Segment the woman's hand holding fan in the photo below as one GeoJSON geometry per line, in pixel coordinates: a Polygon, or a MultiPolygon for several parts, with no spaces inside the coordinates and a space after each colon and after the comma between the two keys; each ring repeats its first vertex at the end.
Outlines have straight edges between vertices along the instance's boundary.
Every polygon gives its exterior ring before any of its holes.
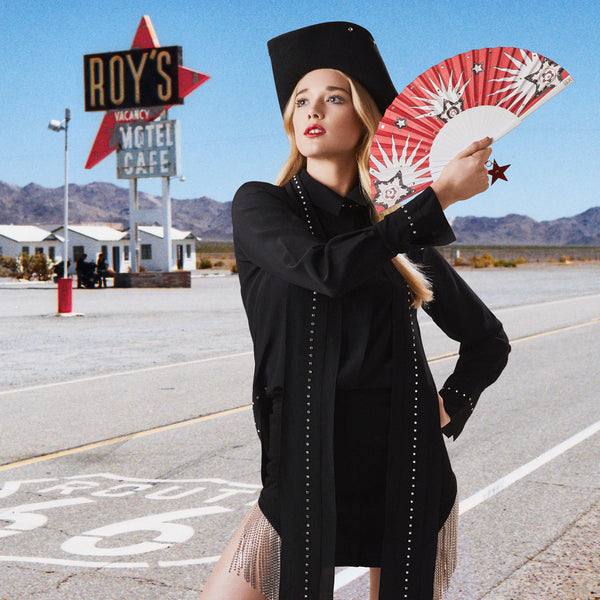
{"type": "Polygon", "coordinates": [[[492,151],[490,146],[491,138],[487,137],[482,140],[472,143],[464,150],[458,153],[442,170],[439,177],[431,186],[444,210],[453,203],[467,199],[486,190],[489,186],[488,173],[486,165],[492,151]]]}

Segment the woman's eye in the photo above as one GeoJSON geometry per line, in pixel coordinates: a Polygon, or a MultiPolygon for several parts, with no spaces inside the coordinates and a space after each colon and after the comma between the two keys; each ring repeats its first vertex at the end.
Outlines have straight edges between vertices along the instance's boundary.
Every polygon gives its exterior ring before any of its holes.
{"type": "Polygon", "coordinates": [[[306,104],[307,100],[302,98],[296,100],[296,106],[299,107],[303,106],[306,104]]]}
{"type": "Polygon", "coordinates": [[[328,102],[335,103],[341,103],[344,101],[342,97],[340,96],[330,96],[327,100],[328,102]]]}

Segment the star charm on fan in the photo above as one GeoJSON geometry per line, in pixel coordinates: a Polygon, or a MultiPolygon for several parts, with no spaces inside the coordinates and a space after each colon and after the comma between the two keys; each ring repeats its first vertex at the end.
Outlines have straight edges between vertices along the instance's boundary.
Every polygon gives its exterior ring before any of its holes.
{"type": "Polygon", "coordinates": [[[486,164],[486,166],[491,167],[488,171],[488,173],[492,178],[490,185],[493,185],[498,179],[502,179],[507,181],[507,177],[505,175],[505,171],[511,166],[510,164],[503,166],[498,165],[494,158],[493,165],[489,160],[486,164]]]}

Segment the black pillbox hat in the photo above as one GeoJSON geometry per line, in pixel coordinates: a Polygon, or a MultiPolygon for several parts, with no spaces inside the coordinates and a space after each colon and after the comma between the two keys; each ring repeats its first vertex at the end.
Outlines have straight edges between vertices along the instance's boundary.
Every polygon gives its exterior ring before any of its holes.
{"type": "Polygon", "coordinates": [[[282,113],[297,83],[305,74],[316,69],[329,68],[342,71],[363,85],[370,93],[382,114],[396,97],[397,92],[371,35],[367,30],[355,24],[346,22],[327,22],[299,29],[283,34],[268,41],[268,49],[271,60],[275,84],[279,103],[282,113]]]}

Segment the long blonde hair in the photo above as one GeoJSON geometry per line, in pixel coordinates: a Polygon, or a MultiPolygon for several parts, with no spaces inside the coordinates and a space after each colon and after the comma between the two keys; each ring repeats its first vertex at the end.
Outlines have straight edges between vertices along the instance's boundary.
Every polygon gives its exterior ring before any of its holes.
{"type": "MultiPolygon", "coordinates": [[[[357,162],[360,184],[365,196],[371,200],[369,204],[370,217],[373,223],[380,221],[383,217],[377,212],[372,202],[371,183],[369,173],[369,158],[372,141],[382,116],[368,91],[359,83],[342,72],[337,71],[347,79],[351,90],[351,95],[354,108],[364,127],[364,135],[358,146],[357,157],[357,162]]],[[[418,307],[423,303],[431,301],[433,297],[430,283],[416,265],[409,260],[404,254],[398,254],[392,259],[392,263],[408,284],[413,297],[413,306],[418,307]]],[[[295,106],[291,96],[284,110],[283,117],[284,128],[290,143],[290,154],[278,175],[275,183],[282,186],[306,166],[306,158],[300,154],[295,141],[292,119],[295,106]]]]}

